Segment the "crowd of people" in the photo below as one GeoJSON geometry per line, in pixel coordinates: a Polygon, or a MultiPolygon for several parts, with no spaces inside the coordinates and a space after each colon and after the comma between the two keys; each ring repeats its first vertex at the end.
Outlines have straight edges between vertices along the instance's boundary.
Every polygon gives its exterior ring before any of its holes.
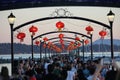
{"type": "Polygon", "coordinates": [[[15,71],[16,73],[14,75],[10,76],[8,74],[8,70],[6,66],[3,66],[1,70],[0,80],[120,80],[120,72],[119,67],[114,60],[113,60],[112,64],[103,64],[103,60],[104,59],[100,58],[96,60],[89,60],[85,62],[83,61],[78,57],[72,57],[63,55],[61,56],[55,56],[50,58],[44,59],[37,61],[31,59],[19,60],[18,63],[17,67],[15,71]]]}

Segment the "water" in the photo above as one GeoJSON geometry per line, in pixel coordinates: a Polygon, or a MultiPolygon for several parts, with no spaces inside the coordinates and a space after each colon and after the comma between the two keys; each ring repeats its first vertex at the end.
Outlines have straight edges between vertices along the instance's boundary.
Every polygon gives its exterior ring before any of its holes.
{"type": "MultiPolygon", "coordinates": [[[[111,52],[93,52],[93,56],[96,57],[103,57],[101,56],[111,57],[111,52]]],[[[28,53],[24,54],[19,54],[21,53],[17,54],[14,54],[14,58],[16,59],[21,58],[27,58],[31,57],[31,54],[26,54],[28,53]]],[[[2,54],[1,56],[0,54],[0,59],[11,59],[11,55],[9,54],[6,55],[2,54]]],[[[38,53],[34,53],[34,58],[40,58],[40,54],[38,53]]],[[[120,58],[120,52],[114,52],[114,56],[117,57],[119,56],[120,58]]],[[[88,57],[92,54],[89,52],[85,52],[84,55],[85,53],[85,57],[88,57]]],[[[81,51],[80,53],[81,57],[83,55],[81,51]]],[[[42,57],[45,57],[45,54],[42,54],[42,57]]],[[[46,54],[46,56],[51,56],[48,54],[46,54]]],[[[67,53],[61,53],[64,54],[69,54],[67,53]]],[[[58,52],[57,54],[59,54],[58,52]]]]}

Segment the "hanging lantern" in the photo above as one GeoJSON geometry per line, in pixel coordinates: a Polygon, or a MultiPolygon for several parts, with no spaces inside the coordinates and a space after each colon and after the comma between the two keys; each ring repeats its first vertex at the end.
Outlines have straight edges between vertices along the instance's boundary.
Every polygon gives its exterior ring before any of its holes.
{"type": "Polygon", "coordinates": [[[36,40],[35,43],[38,47],[40,45],[40,41],[36,40]]]}
{"type": "Polygon", "coordinates": [[[108,33],[104,30],[101,30],[99,33],[99,34],[101,37],[101,39],[105,39],[104,38],[107,34],[108,33]]]}
{"type": "Polygon", "coordinates": [[[38,31],[38,28],[32,25],[29,29],[29,33],[30,31],[34,37],[35,33],[36,32],[38,31]]]}
{"type": "Polygon", "coordinates": [[[22,32],[20,32],[17,34],[17,38],[20,39],[20,42],[23,42],[24,38],[25,38],[26,34],[22,32]]]}
{"type": "Polygon", "coordinates": [[[77,46],[80,47],[81,45],[81,43],[78,43],[77,46]]]}
{"type": "Polygon", "coordinates": [[[43,47],[46,48],[46,44],[44,42],[43,47]]]}
{"type": "Polygon", "coordinates": [[[76,42],[77,41],[80,41],[80,38],[79,37],[75,37],[76,42]]]}
{"type": "Polygon", "coordinates": [[[49,40],[47,39],[49,38],[45,37],[43,39],[45,42],[49,40]]]}
{"type": "Polygon", "coordinates": [[[89,42],[89,41],[87,38],[84,42],[86,46],[89,42]]]}
{"type": "Polygon", "coordinates": [[[74,44],[73,40],[72,42],[71,40],[70,44],[74,44]]]}
{"type": "Polygon", "coordinates": [[[48,46],[49,44],[51,47],[52,43],[53,42],[48,42],[48,46]]]}
{"type": "Polygon", "coordinates": [[[60,43],[63,44],[64,44],[64,40],[62,39],[60,39],[60,43]]]}
{"type": "Polygon", "coordinates": [[[62,28],[64,28],[64,23],[60,21],[56,23],[56,27],[58,28],[58,31],[61,31],[62,28]]]}
{"type": "Polygon", "coordinates": [[[94,29],[90,26],[88,26],[84,29],[87,31],[87,34],[91,34],[91,33],[93,30],[94,29]]]}
{"type": "Polygon", "coordinates": [[[59,33],[59,37],[61,40],[64,36],[65,35],[61,33],[60,35],[59,33]]]}

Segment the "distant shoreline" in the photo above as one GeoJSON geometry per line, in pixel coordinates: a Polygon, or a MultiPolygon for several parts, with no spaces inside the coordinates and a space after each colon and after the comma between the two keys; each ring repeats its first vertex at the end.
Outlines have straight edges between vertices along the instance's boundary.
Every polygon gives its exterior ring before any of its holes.
{"type": "MultiPolygon", "coordinates": [[[[93,56],[96,57],[100,57],[104,56],[109,57],[111,56],[111,52],[93,52],[93,56]]],[[[23,53],[25,54],[20,53],[18,54],[14,54],[14,58],[16,59],[23,58],[27,58],[31,57],[31,54],[29,53],[23,53]]],[[[0,54],[0,59],[11,59],[11,54],[0,54]]],[[[40,58],[40,53],[34,53],[34,58],[40,58]]],[[[85,57],[89,57],[91,53],[90,52],[86,52],[84,53],[85,57]]],[[[120,52],[114,52],[114,56],[120,56],[120,52]]],[[[42,57],[45,57],[45,55],[44,53],[42,53],[42,57]]],[[[82,56],[82,52],[80,52],[80,56],[82,56]]],[[[45,54],[48,56],[49,56],[49,52],[48,54],[45,54]]],[[[62,53],[60,54],[64,54],[66,53],[62,53]]],[[[66,54],[68,54],[67,52],[66,54]]],[[[51,55],[51,54],[50,53],[50,55],[51,55]]],[[[74,55],[75,55],[75,54],[74,53],[74,55]]]]}

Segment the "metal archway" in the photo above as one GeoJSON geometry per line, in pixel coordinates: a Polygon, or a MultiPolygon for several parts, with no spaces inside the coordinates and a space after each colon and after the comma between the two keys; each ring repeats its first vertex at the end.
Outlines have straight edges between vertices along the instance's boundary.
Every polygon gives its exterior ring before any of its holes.
{"type": "Polygon", "coordinates": [[[86,18],[73,16],[68,17],[70,16],[64,16],[66,17],[59,16],[61,17],[46,17],[38,19],[37,19],[27,22],[15,27],[13,30],[13,31],[17,31],[16,30],[29,24],[35,23],[36,22],[48,20],[55,19],[73,19],[86,21],[94,23],[105,27],[109,29],[112,28],[110,26],[101,22],[94,20],[86,18]]]}
{"type": "MultiPolygon", "coordinates": [[[[92,42],[92,36],[88,36],[84,34],[76,32],[70,31],[63,31],[57,32],[59,31],[52,31],[54,32],[49,32],[42,34],[39,35],[33,38],[33,36],[31,40],[33,40],[31,42],[32,46],[31,44],[32,48],[31,46],[32,57],[33,59],[33,41],[38,38],[40,37],[41,39],[41,37],[49,34],[60,33],[70,33],[75,34],[89,38],[91,41],[91,60],[93,60],[93,55],[92,42]]],[[[60,37],[55,37],[48,40],[58,39],[60,37]]],[[[68,37],[62,37],[64,38],[73,39],[75,38],[68,37]]],[[[41,53],[41,45],[40,47],[40,55],[41,53]]],[[[81,40],[81,42],[82,42],[82,41],[81,40]]]]}
{"type": "MultiPolygon", "coordinates": [[[[42,58],[42,52],[41,54],[42,50],[41,52],[42,48],[42,45],[40,45],[40,61],[42,58]]],[[[74,38],[68,37],[63,37],[63,39],[76,40],[74,38]]],[[[55,38],[51,38],[47,40],[51,42],[51,40],[59,39],[59,37],[53,37],[55,38]]],[[[84,40],[80,41],[83,45],[84,47],[84,41],[82,41],[84,40]]],[[[45,50],[45,57],[46,55],[46,48],[45,50]]],[[[41,44],[45,42],[44,41],[42,42],[41,43],[41,44]]],[[[83,55],[84,55],[84,49],[83,51],[83,55]]],[[[59,40],[55,41],[55,42],[59,42],[57,41],[59,40]]],[[[34,38],[34,40],[35,40],[35,39],[34,38]]],[[[32,41],[33,43],[33,40],[32,41]]],[[[53,40],[53,42],[54,42],[54,41],[53,40]]],[[[69,42],[70,42],[70,41],[69,40],[69,42]]],[[[84,57],[85,56],[83,56],[83,57],[84,57]]]]}
{"type": "MultiPolygon", "coordinates": [[[[100,25],[109,29],[110,29],[111,35],[111,58],[113,58],[113,41],[112,28],[112,22],[110,22],[110,26],[101,22],[94,20],[86,18],[73,16],[62,16],[58,17],[46,17],[38,19],[33,20],[22,24],[17,26],[14,28],[13,29],[13,25],[14,24],[10,25],[11,29],[11,54],[12,58],[11,56],[12,66],[12,72],[13,74],[13,69],[14,61],[13,63],[14,58],[13,54],[14,56],[13,49],[14,49],[13,46],[13,32],[20,28],[21,28],[25,26],[36,22],[48,20],[55,19],[73,19],[86,21],[94,23],[100,25]]],[[[92,41],[91,40],[91,42],[92,42],[92,41]]],[[[91,49],[91,51],[92,51],[92,50],[91,49]]]]}

